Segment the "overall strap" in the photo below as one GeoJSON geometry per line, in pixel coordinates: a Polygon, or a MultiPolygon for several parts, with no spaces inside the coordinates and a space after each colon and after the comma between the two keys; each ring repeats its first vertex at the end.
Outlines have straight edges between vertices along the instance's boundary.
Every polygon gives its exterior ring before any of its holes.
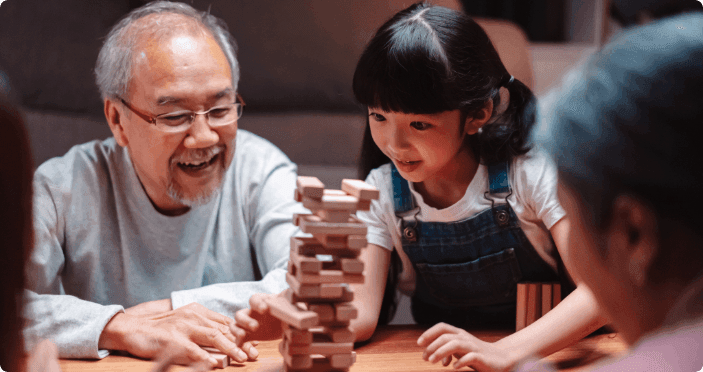
{"type": "Polygon", "coordinates": [[[489,181],[489,194],[497,194],[511,192],[508,174],[509,164],[506,160],[506,162],[499,163],[487,166],[488,175],[489,181]]]}
{"type": "Polygon", "coordinates": [[[391,175],[393,190],[393,196],[394,208],[396,215],[405,213],[414,209],[416,209],[414,203],[409,187],[408,181],[401,177],[396,167],[391,162],[391,175]]]}

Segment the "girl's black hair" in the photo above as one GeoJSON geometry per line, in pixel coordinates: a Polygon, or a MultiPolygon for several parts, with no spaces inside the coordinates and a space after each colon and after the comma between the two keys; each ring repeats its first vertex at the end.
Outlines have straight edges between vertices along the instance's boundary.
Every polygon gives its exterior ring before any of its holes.
{"type": "MultiPolygon", "coordinates": [[[[535,99],[530,89],[517,79],[512,80],[486,33],[478,24],[465,14],[442,7],[435,7],[422,3],[417,3],[399,12],[379,29],[364,51],[357,65],[353,80],[353,89],[356,99],[365,106],[389,111],[420,114],[429,114],[460,109],[464,119],[483,107],[488,100],[494,100],[494,117],[500,102],[499,88],[505,85],[511,96],[507,109],[475,135],[470,136],[468,140],[472,150],[477,153],[484,164],[507,161],[530,150],[526,138],[535,119],[535,99]]],[[[367,124],[362,147],[360,167],[360,176],[365,177],[369,171],[389,161],[374,144],[367,124]]]]}
{"type": "MultiPolygon", "coordinates": [[[[530,89],[509,74],[484,30],[467,15],[446,8],[417,3],[401,11],[380,27],[360,57],[353,79],[353,91],[357,100],[366,107],[379,108],[386,111],[420,114],[429,114],[461,109],[462,123],[485,105],[491,99],[494,105],[493,118],[479,133],[466,138],[470,147],[484,164],[503,162],[530,151],[527,138],[535,119],[535,99],[530,89]],[[500,105],[500,87],[506,87],[511,95],[505,112],[497,114],[496,110],[500,105]]],[[[359,167],[360,178],[365,178],[371,170],[390,161],[372,140],[367,118],[359,167]]],[[[397,255],[394,250],[379,323],[390,320],[395,310],[395,286],[401,266],[397,255]]]]}

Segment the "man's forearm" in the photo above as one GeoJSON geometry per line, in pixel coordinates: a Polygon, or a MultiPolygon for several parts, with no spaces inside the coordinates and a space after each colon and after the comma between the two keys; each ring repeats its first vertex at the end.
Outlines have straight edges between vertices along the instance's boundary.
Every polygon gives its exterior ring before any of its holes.
{"type": "Polygon", "coordinates": [[[31,350],[36,343],[43,339],[50,339],[56,344],[61,358],[71,358],[96,359],[103,358],[109,354],[106,350],[98,350],[99,339],[106,325],[117,314],[123,311],[122,306],[116,305],[105,306],[66,295],[41,295],[32,291],[26,290],[25,318],[28,320],[24,330],[26,350],[31,350]]]}

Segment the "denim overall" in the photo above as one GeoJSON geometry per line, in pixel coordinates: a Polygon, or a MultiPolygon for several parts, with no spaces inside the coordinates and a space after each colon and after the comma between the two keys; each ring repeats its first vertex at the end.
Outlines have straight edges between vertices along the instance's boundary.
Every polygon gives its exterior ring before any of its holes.
{"type": "Polygon", "coordinates": [[[415,218],[420,209],[415,206],[407,181],[401,177],[395,166],[391,163],[395,215],[402,219],[401,236],[403,249],[413,264],[416,274],[416,284],[411,307],[415,322],[422,324],[432,324],[444,322],[461,327],[479,327],[515,326],[517,283],[523,281],[558,281],[557,273],[541,258],[525,235],[513,210],[507,202],[507,198],[512,192],[508,178],[508,163],[503,163],[488,167],[490,189],[483,195],[492,201],[492,207],[462,221],[452,222],[422,222],[415,218]]]}

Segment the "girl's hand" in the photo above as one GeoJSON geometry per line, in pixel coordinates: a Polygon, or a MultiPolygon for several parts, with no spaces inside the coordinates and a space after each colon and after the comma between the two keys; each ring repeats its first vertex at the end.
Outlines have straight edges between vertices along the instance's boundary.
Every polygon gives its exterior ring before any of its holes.
{"type": "Polygon", "coordinates": [[[441,361],[445,367],[451,362],[452,356],[458,359],[452,366],[456,369],[468,366],[479,372],[497,372],[510,371],[514,368],[514,364],[506,351],[495,346],[494,344],[482,341],[462,329],[443,323],[439,323],[423,333],[418,340],[418,345],[425,347],[423,359],[433,363],[441,361]]]}
{"type": "Polygon", "coordinates": [[[250,308],[237,311],[235,315],[235,320],[236,326],[243,330],[247,333],[246,339],[251,340],[273,340],[282,337],[282,324],[280,320],[271,315],[266,299],[282,295],[262,294],[255,294],[250,297],[249,302],[250,308]]]}

